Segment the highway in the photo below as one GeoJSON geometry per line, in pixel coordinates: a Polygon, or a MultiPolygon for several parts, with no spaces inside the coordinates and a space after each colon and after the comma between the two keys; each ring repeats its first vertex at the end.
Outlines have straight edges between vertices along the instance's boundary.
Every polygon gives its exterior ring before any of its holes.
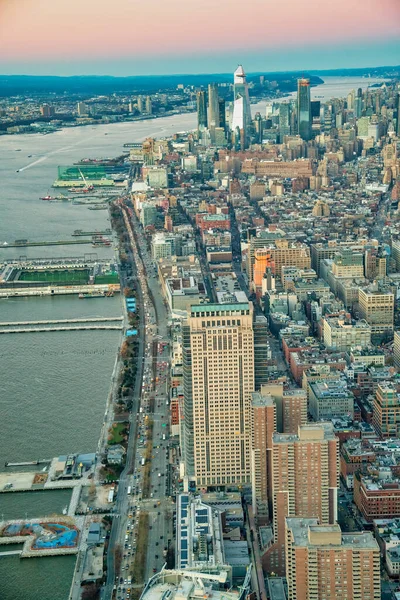
{"type": "MultiPolygon", "coordinates": [[[[145,581],[151,576],[155,570],[159,571],[165,562],[163,551],[168,541],[172,539],[172,532],[174,504],[169,499],[170,493],[168,461],[169,452],[168,448],[169,430],[169,390],[170,368],[169,357],[170,353],[169,345],[157,354],[156,373],[153,373],[150,364],[145,375],[150,381],[152,373],[159,381],[153,382],[151,391],[145,393],[143,410],[152,416],[153,422],[153,450],[151,462],[150,481],[150,499],[142,500],[141,507],[149,513],[149,526],[146,570],[145,581]],[[154,402],[149,400],[154,397],[154,402]]],[[[149,313],[150,323],[155,325],[152,330],[153,336],[147,341],[169,342],[168,319],[168,313],[161,292],[155,269],[148,251],[146,241],[140,225],[135,216],[133,216],[134,229],[142,256],[147,275],[146,283],[151,295],[152,301],[149,307],[149,313]]],[[[137,452],[137,466],[141,460],[141,453],[137,452]]]]}
{"type": "MultiPolygon", "coordinates": [[[[107,581],[102,592],[103,600],[112,599],[114,585],[117,589],[115,597],[119,600],[129,598],[129,579],[134,559],[136,544],[136,528],[138,521],[137,509],[149,513],[149,525],[146,567],[144,581],[163,566],[165,561],[164,550],[172,539],[173,503],[167,496],[170,492],[168,439],[169,434],[169,347],[168,316],[156,275],[156,271],[147,250],[146,241],[139,224],[131,210],[121,205],[131,243],[132,259],[140,293],[138,305],[140,322],[140,345],[138,359],[138,370],[136,379],[126,465],[120,479],[107,557],[107,581]],[[146,428],[151,420],[153,448],[150,460],[150,479],[149,498],[144,498],[143,479],[143,463],[146,459],[146,428]],[[118,546],[122,552],[121,570],[118,574],[115,569],[115,550],[118,546]],[[167,343],[161,349],[160,342],[167,343]],[[132,492],[128,496],[128,486],[132,492]]],[[[142,582],[134,582],[135,587],[142,582]]]]}
{"type": "MultiPolygon", "coordinates": [[[[116,578],[115,567],[115,552],[116,546],[121,544],[125,534],[129,504],[129,498],[127,494],[128,486],[132,478],[128,473],[132,473],[134,466],[137,433],[136,420],[132,418],[126,456],[126,465],[120,477],[117,496],[114,511],[114,518],[112,524],[108,548],[107,559],[107,579],[101,597],[105,600],[110,600],[112,597],[113,586],[116,578]]],[[[137,360],[138,364],[134,390],[132,410],[132,416],[139,412],[140,405],[141,389],[142,385],[144,366],[143,360],[145,347],[145,324],[144,301],[143,293],[141,286],[137,285],[137,308],[140,325],[138,329],[138,353],[137,360]]],[[[132,265],[133,273],[140,273],[141,263],[132,259],[132,265]]],[[[134,245],[132,248],[132,257],[137,256],[134,245]]]]}

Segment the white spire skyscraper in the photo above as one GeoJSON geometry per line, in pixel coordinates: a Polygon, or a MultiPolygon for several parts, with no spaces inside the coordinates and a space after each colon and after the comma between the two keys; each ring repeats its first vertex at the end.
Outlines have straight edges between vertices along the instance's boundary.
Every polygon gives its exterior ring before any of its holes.
{"type": "Polygon", "coordinates": [[[234,101],[233,114],[231,128],[234,132],[239,129],[241,137],[244,141],[244,143],[247,147],[249,131],[251,124],[251,115],[248,85],[246,81],[246,77],[243,68],[240,64],[234,74],[234,101]]]}

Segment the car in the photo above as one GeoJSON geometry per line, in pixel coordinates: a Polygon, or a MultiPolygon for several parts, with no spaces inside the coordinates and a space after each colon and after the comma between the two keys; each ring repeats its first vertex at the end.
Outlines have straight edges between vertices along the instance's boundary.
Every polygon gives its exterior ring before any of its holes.
{"type": "Polygon", "coordinates": [[[158,559],[159,557],[158,553],[157,555],[156,553],[155,558],[158,559]]]}
{"type": "Polygon", "coordinates": [[[158,540],[156,543],[155,541],[155,545],[158,546],[159,544],[158,540]]]}

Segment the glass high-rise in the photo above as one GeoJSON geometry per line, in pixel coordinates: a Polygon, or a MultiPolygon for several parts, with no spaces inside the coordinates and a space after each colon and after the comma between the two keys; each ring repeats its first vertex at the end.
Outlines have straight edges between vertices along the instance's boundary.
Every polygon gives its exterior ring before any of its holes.
{"type": "Polygon", "coordinates": [[[198,129],[201,130],[207,128],[207,115],[206,100],[206,96],[205,91],[201,90],[197,92],[197,115],[198,129]]]}
{"type": "Polygon", "coordinates": [[[303,140],[307,141],[311,139],[311,126],[312,122],[311,113],[310,86],[310,80],[307,78],[298,79],[297,100],[297,109],[298,129],[298,133],[303,140]]]}

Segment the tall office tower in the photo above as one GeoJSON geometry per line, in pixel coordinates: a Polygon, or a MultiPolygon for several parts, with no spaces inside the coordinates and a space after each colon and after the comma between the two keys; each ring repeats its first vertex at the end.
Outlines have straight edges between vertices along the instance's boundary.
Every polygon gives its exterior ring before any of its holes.
{"type": "Polygon", "coordinates": [[[252,506],[254,515],[257,516],[258,521],[269,518],[269,508],[270,494],[272,479],[271,459],[273,434],[276,432],[276,405],[271,395],[264,396],[258,392],[252,393],[252,435],[253,441],[251,455],[252,506]]]}
{"type": "Polygon", "coordinates": [[[338,442],[331,423],[313,423],[299,427],[297,435],[275,433],[272,440],[272,495],[274,542],[266,554],[267,570],[283,574],[285,567],[285,518],[289,516],[308,517],[317,517],[322,524],[334,523],[337,519],[337,496],[340,468],[339,463],[338,442]]]}
{"type": "Polygon", "coordinates": [[[310,87],[310,79],[303,78],[298,80],[297,99],[297,110],[298,132],[301,138],[306,141],[311,140],[311,123],[312,125],[311,112],[310,87]]]}
{"type": "Polygon", "coordinates": [[[214,83],[210,83],[208,87],[208,127],[211,131],[219,126],[219,103],[218,88],[218,84],[214,83]]]}
{"type": "Polygon", "coordinates": [[[249,135],[251,124],[251,113],[249,95],[248,86],[243,68],[240,64],[234,74],[234,103],[231,129],[235,132],[237,128],[239,129],[244,146],[247,147],[248,143],[249,135]]]}
{"type": "Polygon", "coordinates": [[[77,108],[78,116],[88,116],[89,114],[89,109],[86,103],[82,102],[78,102],[77,104],[77,108]]]}
{"type": "Polygon", "coordinates": [[[347,108],[348,110],[352,110],[354,109],[355,93],[355,89],[351,90],[347,96],[347,108]]]}
{"type": "Polygon", "coordinates": [[[147,115],[148,114],[152,114],[152,100],[150,96],[148,96],[147,95],[145,105],[147,115]]]}
{"type": "Polygon", "coordinates": [[[260,390],[262,384],[266,384],[270,380],[269,361],[271,358],[271,352],[269,342],[269,330],[267,318],[263,315],[256,315],[254,321],[253,327],[254,333],[254,354],[255,376],[255,390],[260,390]]]}
{"type": "Polygon", "coordinates": [[[285,549],[286,559],[286,575],[288,586],[288,600],[381,600],[380,549],[371,532],[360,532],[342,533],[339,524],[332,525],[318,524],[317,518],[286,518],[286,531],[285,549]]]}
{"type": "Polygon", "coordinates": [[[396,109],[396,133],[397,137],[400,137],[400,85],[399,85],[397,90],[395,103],[396,109]]]}
{"type": "Polygon", "coordinates": [[[183,359],[184,381],[183,425],[181,438],[185,475],[196,483],[199,488],[218,486],[236,486],[250,484],[251,474],[250,458],[251,446],[251,395],[254,390],[254,364],[253,309],[251,302],[228,304],[208,304],[191,306],[190,316],[183,327],[183,359]]]}
{"type": "Polygon", "coordinates": [[[363,98],[362,97],[362,88],[358,88],[357,91],[357,97],[363,98]]]}
{"type": "Polygon", "coordinates": [[[362,97],[358,97],[358,95],[354,100],[354,113],[356,118],[360,118],[362,113],[362,97]]]}
{"type": "Polygon", "coordinates": [[[218,101],[219,105],[219,127],[225,129],[226,127],[226,104],[224,99],[219,97],[218,101]]]}
{"type": "Polygon", "coordinates": [[[44,104],[40,107],[40,111],[43,117],[50,117],[54,116],[55,112],[55,111],[54,107],[48,104],[44,104]]]}
{"type": "Polygon", "coordinates": [[[197,117],[198,129],[199,131],[204,130],[207,126],[207,117],[206,98],[206,94],[204,90],[197,91],[197,117]]]}
{"type": "Polygon", "coordinates": [[[140,113],[144,112],[145,106],[143,98],[140,94],[137,98],[137,106],[140,113]]]}
{"type": "Polygon", "coordinates": [[[263,133],[263,123],[261,115],[258,111],[255,115],[254,123],[255,131],[255,141],[258,143],[262,143],[263,133]]]}
{"type": "Polygon", "coordinates": [[[279,108],[279,139],[280,143],[283,143],[284,137],[290,135],[291,131],[291,107],[290,103],[280,103],[279,108]]]}

